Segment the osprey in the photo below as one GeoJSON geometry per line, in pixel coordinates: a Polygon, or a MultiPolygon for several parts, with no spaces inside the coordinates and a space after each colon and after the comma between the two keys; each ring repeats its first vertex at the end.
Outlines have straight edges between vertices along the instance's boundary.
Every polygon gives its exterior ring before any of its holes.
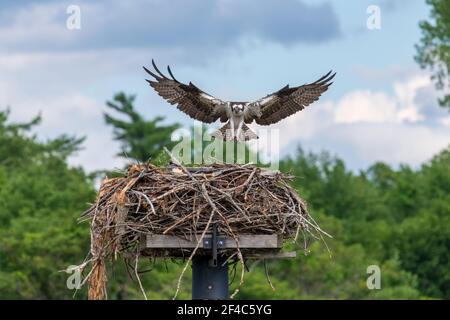
{"type": "Polygon", "coordinates": [[[241,141],[254,139],[259,137],[246,125],[254,121],[260,125],[268,125],[273,124],[303,109],[318,99],[328,88],[332,83],[335,73],[329,72],[315,82],[292,88],[288,85],[277,91],[253,102],[241,102],[223,101],[208,94],[201,90],[192,83],[186,84],[179,82],[173,75],[169,65],[167,68],[170,78],[164,75],[157,67],[152,59],[153,72],[143,67],[146,72],[152,76],[155,80],[146,80],[157,92],[163,98],[194,119],[207,123],[212,123],[219,119],[227,123],[212,135],[225,140],[236,140],[241,141]]]}

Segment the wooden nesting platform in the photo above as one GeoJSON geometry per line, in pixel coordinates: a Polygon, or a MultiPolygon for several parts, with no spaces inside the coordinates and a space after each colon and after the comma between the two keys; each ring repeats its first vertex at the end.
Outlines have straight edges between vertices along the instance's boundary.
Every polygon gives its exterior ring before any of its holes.
{"type": "MultiPolygon", "coordinates": [[[[198,245],[200,234],[197,238],[187,239],[170,235],[147,235],[142,237],[141,242],[141,256],[156,256],[164,258],[179,258],[188,257],[192,251],[198,244],[197,255],[210,255],[213,248],[212,240],[213,236],[208,233],[198,245]]],[[[275,234],[247,235],[238,235],[239,247],[245,259],[266,259],[295,258],[297,252],[282,252],[283,238],[275,234]]],[[[230,255],[236,253],[237,245],[235,239],[230,237],[218,236],[216,239],[216,246],[218,254],[223,255],[230,255]]]]}

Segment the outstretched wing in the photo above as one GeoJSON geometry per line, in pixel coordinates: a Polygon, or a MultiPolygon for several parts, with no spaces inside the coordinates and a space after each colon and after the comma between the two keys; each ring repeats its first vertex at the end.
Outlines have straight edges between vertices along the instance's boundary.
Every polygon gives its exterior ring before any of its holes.
{"type": "Polygon", "coordinates": [[[173,105],[177,105],[177,108],[193,118],[200,121],[207,123],[215,122],[219,117],[223,121],[227,121],[226,107],[226,103],[202,91],[190,82],[188,85],[182,83],[175,79],[169,66],[167,67],[170,78],[167,77],[159,71],[154,61],[152,60],[153,67],[156,73],[152,72],[143,66],[144,70],[154,78],[154,80],[146,80],[157,92],[163,98],[173,105]]]}
{"type": "Polygon", "coordinates": [[[313,83],[291,88],[288,85],[278,91],[271,94],[250,104],[247,108],[246,112],[245,121],[248,123],[255,120],[257,124],[264,125],[268,125],[276,123],[285,118],[295,113],[304,109],[305,107],[318,100],[322,93],[325,92],[332,83],[330,81],[334,78],[335,73],[330,72],[325,75],[313,83]]]}

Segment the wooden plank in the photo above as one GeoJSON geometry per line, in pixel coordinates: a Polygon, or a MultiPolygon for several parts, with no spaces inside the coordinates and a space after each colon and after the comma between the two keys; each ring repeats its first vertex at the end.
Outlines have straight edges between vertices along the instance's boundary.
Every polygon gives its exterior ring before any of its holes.
{"type": "MultiPolygon", "coordinates": [[[[243,255],[244,259],[259,260],[277,259],[296,258],[296,252],[283,252],[277,251],[280,249],[271,249],[268,250],[263,248],[264,252],[244,252],[243,255]]],[[[190,252],[186,252],[184,255],[179,252],[170,251],[166,249],[157,248],[155,249],[148,249],[154,252],[155,250],[159,252],[158,258],[168,258],[177,259],[182,258],[186,259],[190,252]]],[[[135,254],[129,253],[125,253],[123,257],[133,258],[135,254]]],[[[145,250],[140,253],[144,256],[148,255],[145,250]]]]}
{"type": "Polygon", "coordinates": [[[283,252],[263,253],[252,253],[244,255],[244,258],[253,259],[259,259],[257,260],[264,259],[275,259],[292,258],[296,258],[296,252],[294,251],[292,252],[283,252]]]}
{"type": "Polygon", "coordinates": [[[167,235],[147,235],[146,240],[146,245],[142,248],[195,248],[196,244],[194,241],[189,241],[178,237],[167,235]]]}
{"type": "MultiPolygon", "coordinates": [[[[238,235],[239,245],[240,248],[278,248],[282,246],[277,235],[238,235]]],[[[225,248],[236,248],[236,241],[231,238],[226,238],[225,243],[225,248]]]]}
{"type": "MultiPolygon", "coordinates": [[[[197,239],[187,240],[175,236],[165,235],[147,235],[143,249],[147,248],[152,249],[172,249],[181,248],[192,249],[196,247],[197,243],[197,239]]],[[[239,247],[242,248],[268,249],[281,248],[282,244],[282,239],[275,234],[270,235],[238,235],[239,247]]],[[[226,236],[224,245],[220,249],[236,248],[236,243],[234,239],[226,236]]],[[[199,248],[203,248],[203,241],[199,244],[199,248]]],[[[212,235],[206,235],[205,238],[210,239],[212,235]]]]}

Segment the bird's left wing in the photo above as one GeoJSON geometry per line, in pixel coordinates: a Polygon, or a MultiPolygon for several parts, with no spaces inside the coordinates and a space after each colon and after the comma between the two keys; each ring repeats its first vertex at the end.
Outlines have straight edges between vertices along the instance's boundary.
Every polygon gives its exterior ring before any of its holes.
{"type": "Polygon", "coordinates": [[[207,123],[211,123],[220,118],[222,121],[226,121],[227,117],[226,110],[226,103],[204,92],[190,82],[188,85],[182,83],[175,79],[169,66],[167,67],[170,78],[167,77],[159,71],[154,61],[152,60],[153,67],[156,73],[153,72],[144,67],[144,70],[154,78],[154,80],[146,80],[157,92],[157,93],[171,104],[176,105],[178,109],[195,119],[207,123]]]}
{"type": "Polygon", "coordinates": [[[332,83],[330,81],[334,78],[335,73],[330,72],[325,75],[313,83],[291,88],[288,85],[281,89],[271,94],[248,105],[245,114],[245,121],[249,123],[255,120],[257,124],[264,125],[268,125],[276,123],[285,118],[295,113],[304,109],[305,107],[318,100],[322,93],[325,92],[332,83]]]}

